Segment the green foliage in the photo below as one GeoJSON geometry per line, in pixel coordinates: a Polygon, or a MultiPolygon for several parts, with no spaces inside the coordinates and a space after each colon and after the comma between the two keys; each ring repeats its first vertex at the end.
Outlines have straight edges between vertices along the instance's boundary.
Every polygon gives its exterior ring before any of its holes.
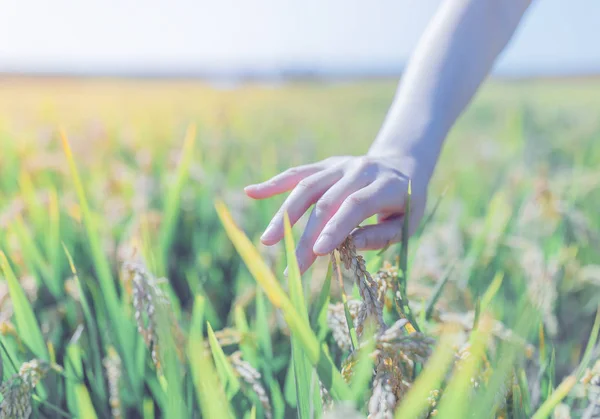
{"type": "MultiPolygon", "coordinates": [[[[396,82],[376,81],[337,85],[305,84],[277,89],[249,85],[228,93],[196,83],[177,84],[65,81],[65,86],[16,84],[15,93],[0,96],[0,268],[0,335],[3,389],[17,388],[19,370],[35,357],[52,365],[30,392],[34,417],[233,417],[320,417],[329,400],[320,391],[366,416],[371,408],[375,374],[383,349],[377,335],[356,333],[356,291],[341,292],[350,284],[322,259],[302,278],[295,259],[292,227],[286,217],[284,245],[266,250],[256,239],[282,200],[253,202],[242,195],[242,187],[292,166],[339,154],[359,154],[377,130],[393,94],[396,82]],[[341,301],[349,346],[340,345],[331,307],[341,301]],[[124,272],[130,264],[140,264],[146,274],[135,277],[124,272]],[[240,353],[247,371],[234,362],[240,353]],[[287,264],[289,277],[279,274],[287,264]],[[79,95],[84,84],[89,96],[79,95]]],[[[598,341],[600,327],[598,262],[600,186],[598,132],[599,82],[490,84],[453,129],[430,188],[430,204],[420,228],[409,244],[406,221],[401,244],[364,255],[369,272],[378,280],[378,270],[391,276],[391,299],[383,299],[387,324],[406,316],[415,329],[406,326],[395,339],[404,363],[392,371],[410,386],[394,384],[400,399],[394,417],[549,417],[558,405],[576,418],[597,415],[591,400],[600,380],[598,341]],[[417,330],[436,340],[426,362],[415,362],[410,351],[419,341],[417,330]]]]}

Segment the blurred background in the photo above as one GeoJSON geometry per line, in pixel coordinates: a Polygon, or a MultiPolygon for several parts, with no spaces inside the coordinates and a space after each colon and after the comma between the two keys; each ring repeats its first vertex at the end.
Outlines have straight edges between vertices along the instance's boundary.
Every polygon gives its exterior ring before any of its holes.
{"type": "MultiPolygon", "coordinates": [[[[149,1],[142,6],[133,3],[89,1],[82,5],[63,0],[51,3],[29,0],[4,4],[0,32],[0,71],[6,73],[74,75],[105,75],[151,77],[198,77],[240,79],[249,77],[268,78],[284,78],[293,76],[340,77],[399,76],[417,40],[441,1],[379,1],[367,4],[357,1],[332,0],[324,3],[314,0],[300,2],[263,0],[250,3],[239,1],[149,1]]],[[[515,39],[495,68],[495,74],[507,76],[566,76],[593,74],[600,70],[600,51],[597,47],[597,18],[600,13],[600,5],[595,0],[576,0],[567,4],[560,0],[534,1],[515,39]]]]}
{"type": "MultiPolygon", "coordinates": [[[[80,292],[88,294],[101,331],[107,330],[107,342],[118,342],[103,312],[107,297],[97,286],[99,260],[105,257],[115,278],[123,262],[135,259],[143,248],[150,272],[169,278],[169,295],[182,323],[187,321],[195,296],[206,296],[206,316],[215,330],[232,327],[233,307],[245,308],[252,329],[261,332],[259,371],[283,384],[289,363],[289,332],[262,295],[225,234],[213,206],[220,197],[278,277],[286,264],[282,247],[262,247],[257,240],[284,197],[261,202],[250,201],[241,187],[267,178],[289,167],[336,155],[365,153],[379,129],[411,52],[440,1],[376,0],[231,1],[38,1],[3,2],[0,19],[0,248],[6,253],[24,287],[43,331],[60,358],[81,322],[71,312],[80,292]],[[76,179],[61,144],[59,128],[68,136],[94,222],[95,234],[84,228],[86,208],[76,193],[76,179]],[[71,252],[84,286],[76,293],[62,243],[71,252]]],[[[498,274],[505,278],[492,308],[508,329],[519,319],[513,304],[525,295],[542,312],[542,326],[533,341],[542,364],[552,355],[557,379],[575,369],[589,337],[592,320],[600,302],[600,218],[600,116],[600,2],[596,0],[535,0],[508,48],[503,53],[488,80],[450,134],[430,189],[428,221],[411,240],[408,293],[416,311],[455,266],[436,307],[438,314],[474,315],[480,297],[498,274]]],[[[321,259],[306,276],[307,296],[314,297],[322,285],[327,262],[321,259]]],[[[2,322],[11,320],[10,300],[0,298],[2,322]]],[[[107,399],[91,390],[94,406],[108,406],[107,399]]],[[[124,400],[125,407],[140,415],[138,400],[124,400]]],[[[373,252],[364,255],[376,270],[380,261],[373,252]]],[[[395,261],[395,247],[383,255],[386,260],[395,261]]],[[[115,281],[120,294],[127,295],[127,286],[115,281]]],[[[332,301],[339,301],[339,290],[332,287],[332,301]]],[[[82,340],[83,352],[96,343],[82,340]]],[[[130,313],[127,303],[113,304],[130,313]]],[[[66,406],[59,393],[56,404],[66,406]]]]}

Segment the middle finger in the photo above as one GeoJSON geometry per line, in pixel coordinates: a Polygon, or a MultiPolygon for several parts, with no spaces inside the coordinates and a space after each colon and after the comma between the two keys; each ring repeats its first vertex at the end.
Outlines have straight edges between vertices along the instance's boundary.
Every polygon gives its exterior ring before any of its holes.
{"type": "Polygon", "coordinates": [[[323,228],[339,208],[345,199],[354,192],[361,189],[367,185],[372,181],[372,175],[357,171],[352,174],[344,177],[327,190],[316,203],[311,213],[304,231],[298,243],[296,254],[301,273],[305,272],[312,264],[315,260],[317,256],[313,253],[313,247],[316,240],[320,234],[323,228]]]}

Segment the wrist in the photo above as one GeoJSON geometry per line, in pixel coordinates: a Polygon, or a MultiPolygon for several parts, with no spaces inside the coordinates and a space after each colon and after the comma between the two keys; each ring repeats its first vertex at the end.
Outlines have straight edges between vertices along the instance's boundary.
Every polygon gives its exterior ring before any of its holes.
{"type": "Polygon", "coordinates": [[[392,139],[378,138],[373,144],[366,155],[373,157],[381,157],[390,160],[395,167],[410,177],[421,182],[428,184],[434,172],[441,149],[441,141],[438,143],[430,137],[418,140],[410,141],[406,139],[392,139]]]}

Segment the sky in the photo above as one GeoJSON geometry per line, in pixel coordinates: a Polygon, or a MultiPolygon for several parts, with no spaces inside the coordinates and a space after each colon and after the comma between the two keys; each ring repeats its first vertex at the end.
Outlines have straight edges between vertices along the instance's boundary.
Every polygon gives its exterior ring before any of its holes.
{"type": "MultiPolygon", "coordinates": [[[[0,0],[0,72],[117,73],[127,74],[236,71],[241,70],[271,71],[286,68],[324,71],[377,72],[400,71],[441,0],[209,0],[119,0],[52,0],[0,0]]],[[[600,73],[600,0],[534,0],[517,33],[493,69],[496,74],[513,75],[600,73]]]]}

